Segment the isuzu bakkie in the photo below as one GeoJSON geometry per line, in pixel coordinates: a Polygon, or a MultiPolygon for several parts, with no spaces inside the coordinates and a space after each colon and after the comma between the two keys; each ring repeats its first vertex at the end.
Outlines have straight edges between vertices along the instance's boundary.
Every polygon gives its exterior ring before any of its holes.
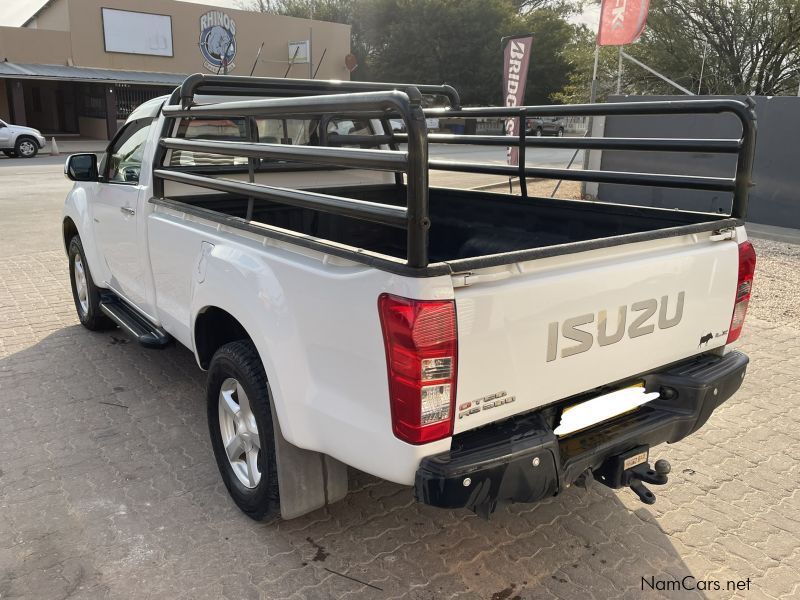
{"type": "Polygon", "coordinates": [[[656,499],[645,484],[664,484],[670,468],[664,459],[650,466],[649,449],[694,433],[741,385],[749,359],[731,347],[743,328],[756,259],[743,227],[756,131],[752,107],[730,98],[563,106],[464,108],[454,88],[441,86],[192,75],[172,95],[147,102],[133,112],[100,159],[91,153],[70,156],[64,173],[76,183],[66,199],[62,229],[79,320],[91,331],[118,326],[152,349],[174,341],[190,349],[206,376],[210,440],[222,478],[236,504],[251,518],[296,517],[347,495],[347,466],[413,488],[418,501],[440,508],[466,507],[485,517],[506,502],[533,502],[592,479],[614,488],[629,487],[647,504],[656,499]],[[523,126],[517,136],[428,134],[425,117],[468,119],[628,115],[638,117],[733,114],[738,132],[730,139],[678,139],[527,136],[523,126]],[[529,147],[727,154],[736,170],[729,177],[544,168],[525,165],[529,147]],[[526,180],[535,177],[630,185],[631,205],[528,196],[526,180]],[[714,193],[719,212],[634,205],[637,185],[703,190],[714,193]],[[429,144],[464,144],[519,148],[520,166],[432,159],[429,144]],[[518,178],[520,195],[445,188],[428,184],[431,169],[518,178]]]}

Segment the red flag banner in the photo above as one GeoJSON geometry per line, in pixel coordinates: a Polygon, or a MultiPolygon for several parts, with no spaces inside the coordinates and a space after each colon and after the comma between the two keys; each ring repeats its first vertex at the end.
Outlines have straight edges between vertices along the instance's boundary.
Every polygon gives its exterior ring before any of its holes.
{"type": "MultiPolygon", "coordinates": [[[[507,38],[504,47],[503,88],[504,103],[508,107],[520,106],[524,104],[524,97],[530,57],[530,53],[533,37],[530,35],[507,38]]],[[[506,120],[506,135],[513,136],[519,135],[520,121],[518,117],[506,120]]],[[[518,147],[509,147],[507,155],[508,165],[518,165],[518,147]]]]}
{"type": "Polygon", "coordinates": [[[602,0],[600,22],[597,38],[597,44],[603,46],[608,45],[619,46],[633,43],[639,38],[645,28],[649,7],[649,0],[602,0]]]}

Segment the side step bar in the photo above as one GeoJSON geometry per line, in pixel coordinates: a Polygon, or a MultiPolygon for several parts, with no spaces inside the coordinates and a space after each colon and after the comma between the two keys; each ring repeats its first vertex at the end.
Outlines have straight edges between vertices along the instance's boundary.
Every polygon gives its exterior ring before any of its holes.
{"type": "Polygon", "coordinates": [[[111,319],[122,329],[131,335],[143,346],[147,348],[160,349],[164,348],[172,341],[172,337],[165,331],[151,322],[146,317],[111,293],[104,293],[101,299],[100,306],[101,311],[111,319]]]}

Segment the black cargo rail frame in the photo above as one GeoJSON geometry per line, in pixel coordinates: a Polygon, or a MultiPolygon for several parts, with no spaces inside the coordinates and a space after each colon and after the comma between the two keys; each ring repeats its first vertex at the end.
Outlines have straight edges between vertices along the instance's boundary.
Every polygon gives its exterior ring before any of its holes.
{"type": "MultiPolygon", "coordinates": [[[[448,264],[428,265],[429,208],[428,203],[428,169],[518,177],[523,201],[527,200],[526,178],[532,177],[731,192],[733,206],[726,225],[745,218],[757,129],[752,105],[729,99],[714,99],[581,105],[480,108],[461,108],[457,91],[449,86],[417,85],[192,75],[173,94],[162,110],[166,118],[154,164],[154,201],[176,209],[180,202],[164,196],[164,181],[172,181],[223,192],[239,194],[249,198],[247,218],[226,217],[223,221],[284,240],[288,234],[249,224],[256,198],[401,228],[407,231],[406,263],[337,244],[315,243],[298,234],[303,245],[328,250],[394,271],[407,270],[427,275],[450,271],[448,264]],[[527,116],[578,116],[693,114],[721,114],[735,114],[742,126],[742,137],[729,139],[581,138],[528,137],[522,125],[518,136],[427,134],[426,116],[474,119],[484,117],[518,118],[523,125],[527,116]],[[525,148],[537,147],[737,154],[736,172],[734,178],[526,167],[525,148]],[[406,176],[406,207],[254,183],[255,163],[259,158],[401,173],[406,176]],[[388,144],[392,150],[258,143],[254,118],[322,117],[327,115],[380,119],[386,131],[383,135],[359,136],[359,142],[372,147],[388,144]],[[194,151],[248,158],[249,182],[217,177],[163,165],[168,150],[194,151]],[[428,160],[429,143],[518,147],[519,166],[428,160]],[[245,119],[248,141],[192,140],[172,137],[179,119],[236,117],[245,119]],[[450,109],[422,109],[422,95],[440,95],[450,100],[450,109]],[[256,96],[260,98],[197,104],[195,95],[256,96]],[[407,133],[392,133],[388,119],[403,119],[407,133]],[[407,143],[406,151],[397,150],[397,143],[407,143]]],[[[568,253],[597,246],[594,240],[564,244],[568,253]]],[[[552,255],[553,248],[508,253],[512,256],[552,255]]],[[[663,236],[659,232],[626,235],[640,240],[663,236]]],[[[482,266],[501,263],[494,257],[472,261],[482,266]]],[[[722,225],[721,218],[729,215],[709,215],[711,222],[722,225]]],[[[200,209],[199,214],[208,218],[209,211],[200,209]]]]}

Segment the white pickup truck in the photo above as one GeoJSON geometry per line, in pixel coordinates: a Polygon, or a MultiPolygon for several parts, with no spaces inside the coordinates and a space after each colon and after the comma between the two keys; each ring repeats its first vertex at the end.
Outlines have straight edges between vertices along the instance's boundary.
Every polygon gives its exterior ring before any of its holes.
{"type": "Polygon", "coordinates": [[[505,502],[533,502],[593,478],[613,488],[630,487],[648,504],[656,498],[643,483],[664,484],[670,466],[665,460],[649,466],[649,448],[691,435],[740,387],[749,359],[730,345],[741,335],[756,259],[743,227],[755,137],[755,117],[747,104],[725,99],[547,107],[462,108],[452,87],[193,75],[168,98],[153,99],[134,111],[99,161],[93,153],[69,156],[64,173],[76,182],[65,203],[62,229],[79,320],[91,331],[119,325],[147,347],[160,348],[175,341],[191,350],[207,376],[208,427],[219,470],[234,501],[250,518],[295,517],[342,498],[347,492],[347,466],[413,488],[419,502],[446,508],[466,507],[485,517],[505,502]],[[553,138],[518,136],[428,134],[425,119],[589,115],[719,114],[730,113],[741,122],[741,136],[730,139],[553,138]],[[737,159],[732,177],[568,170],[525,166],[525,148],[535,147],[729,154],[737,159]],[[725,213],[527,197],[527,177],[578,179],[634,186],[644,185],[707,190],[725,213]],[[430,187],[427,173],[432,169],[519,177],[520,195],[430,187]],[[430,159],[429,143],[519,147],[521,166],[430,159]],[[422,108],[424,104],[445,100],[445,108],[422,108]],[[388,122],[402,119],[402,134],[388,122]]]}

